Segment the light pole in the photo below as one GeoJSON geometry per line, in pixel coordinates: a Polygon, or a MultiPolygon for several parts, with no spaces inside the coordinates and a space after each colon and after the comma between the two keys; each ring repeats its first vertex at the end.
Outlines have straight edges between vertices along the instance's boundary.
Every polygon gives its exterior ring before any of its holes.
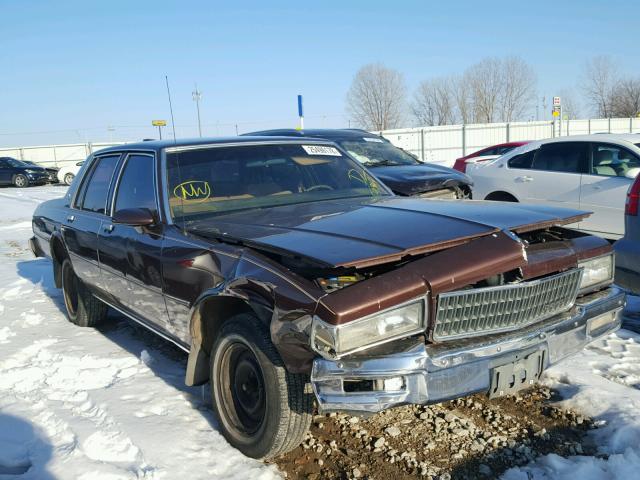
{"type": "Polygon", "coordinates": [[[196,83],[195,88],[195,89],[192,93],[193,100],[196,102],[197,114],[198,124],[198,128],[199,136],[202,137],[201,122],[200,114],[199,103],[202,97],[202,92],[198,90],[197,84],[196,83]]]}

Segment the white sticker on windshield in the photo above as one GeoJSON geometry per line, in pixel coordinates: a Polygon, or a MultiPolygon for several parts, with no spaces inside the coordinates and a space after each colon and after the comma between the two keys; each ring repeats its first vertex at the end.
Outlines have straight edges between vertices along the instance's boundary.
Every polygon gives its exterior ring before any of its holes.
{"type": "Polygon", "coordinates": [[[384,141],[382,139],[370,137],[363,137],[363,140],[367,142],[380,143],[384,143],[384,141]]]}
{"type": "Polygon", "coordinates": [[[316,145],[302,145],[302,147],[308,155],[313,155],[341,156],[341,154],[335,147],[316,145]]]}

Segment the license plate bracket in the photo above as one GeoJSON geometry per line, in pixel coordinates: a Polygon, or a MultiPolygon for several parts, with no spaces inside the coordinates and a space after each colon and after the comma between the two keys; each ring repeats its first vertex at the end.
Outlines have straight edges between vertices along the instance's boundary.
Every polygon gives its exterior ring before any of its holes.
{"type": "Polygon", "coordinates": [[[490,389],[488,393],[489,398],[499,398],[504,396],[513,394],[521,390],[534,385],[539,379],[544,369],[546,352],[545,350],[537,350],[515,361],[491,369],[491,380],[490,389]]]}

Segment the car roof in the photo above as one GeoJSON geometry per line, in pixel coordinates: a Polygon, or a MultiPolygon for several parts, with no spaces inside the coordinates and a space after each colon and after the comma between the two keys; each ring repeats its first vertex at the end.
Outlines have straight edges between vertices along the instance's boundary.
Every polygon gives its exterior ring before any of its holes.
{"type": "Polygon", "coordinates": [[[302,130],[294,129],[273,129],[267,130],[246,133],[241,136],[278,136],[301,137],[308,137],[330,139],[339,139],[360,138],[364,137],[371,138],[382,138],[379,136],[371,133],[365,130],[359,129],[306,129],[302,130]]]}
{"type": "Polygon", "coordinates": [[[531,143],[540,145],[544,144],[562,142],[609,142],[618,143],[618,142],[635,144],[640,142],[640,134],[634,133],[617,134],[609,133],[581,135],[575,135],[539,140],[531,143]]]}
{"type": "MultiPolygon", "coordinates": [[[[168,148],[175,148],[205,145],[221,145],[225,144],[234,145],[245,143],[260,143],[269,144],[275,141],[287,141],[291,142],[302,143],[302,139],[289,136],[235,136],[231,137],[223,137],[195,138],[168,140],[157,140],[129,143],[97,150],[96,152],[101,153],[141,150],[160,150],[168,148]]],[[[330,141],[324,141],[320,138],[316,138],[312,141],[323,143],[330,143],[330,141]]]]}

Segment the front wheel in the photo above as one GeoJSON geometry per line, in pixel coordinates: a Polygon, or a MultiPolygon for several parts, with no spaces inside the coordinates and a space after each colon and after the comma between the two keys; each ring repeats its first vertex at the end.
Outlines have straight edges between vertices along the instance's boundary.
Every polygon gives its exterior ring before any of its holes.
{"type": "Polygon", "coordinates": [[[92,327],[97,325],[105,319],[107,314],[107,306],[93,295],[76,275],[70,261],[67,257],[63,262],[61,270],[63,296],[68,318],[72,323],[82,327],[92,327]]]}
{"type": "Polygon", "coordinates": [[[25,175],[21,174],[17,174],[14,178],[14,186],[21,188],[27,187],[29,185],[29,181],[28,179],[25,175]]]}
{"type": "Polygon", "coordinates": [[[246,455],[254,458],[267,459],[292,450],[300,444],[310,425],[313,399],[306,375],[288,373],[269,337],[268,332],[256,318],[249,314],[241,314],[231,319],[224,324],[211,352],[210,375],[213,406],[223,434],[229,443],[246,455]]]}
{"type": "Polygon", "coordinates": [[[73,173],[67,173],[64,177],[64,183],[67,185],[71,185],[75,176],[73,173]]]}

